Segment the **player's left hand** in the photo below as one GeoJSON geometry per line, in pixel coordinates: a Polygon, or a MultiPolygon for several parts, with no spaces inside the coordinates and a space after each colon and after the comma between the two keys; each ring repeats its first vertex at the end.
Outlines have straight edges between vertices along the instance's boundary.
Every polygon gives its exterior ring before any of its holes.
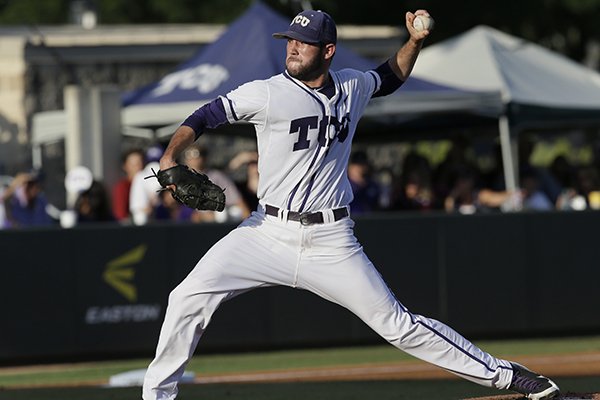
{"type": "Polygon", "coordinates": [[[156,177],[163,189],[170,191],[174,199],[180,203],[194,209],[203,210],[224,211],[226,197],[222,188],[212,182],[207,176],[187,167],[184,165],[177,165],[164,170],[160,170],[147,178],[156,177]]]}
{"type": "Polygon", "coordinates": [[[413,27],[413,22],[416,16],[421,15],[430,16],[427,10],[420,9],[414,12],[416,13],[408,12],[406,14],[406,27],[410,35],[411,39],[417,41],[421,41],[425,39],[429,35],[430,31],[428,30],[418,31],[413,27]]]}

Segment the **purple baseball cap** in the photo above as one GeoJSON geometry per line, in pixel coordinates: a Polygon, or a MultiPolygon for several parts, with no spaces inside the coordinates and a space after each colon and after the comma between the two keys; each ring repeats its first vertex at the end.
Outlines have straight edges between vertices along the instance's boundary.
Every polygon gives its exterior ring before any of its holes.
{"type": "Polygon", "coordinates": [[[335,44],[337,40],[337,31],[335,23],[330,15],[320,10],[305,10],[298,14],[292,21],[287,31],[273,34],[273,37],[279,39],[292,39],[311,44],[335,44]]]}

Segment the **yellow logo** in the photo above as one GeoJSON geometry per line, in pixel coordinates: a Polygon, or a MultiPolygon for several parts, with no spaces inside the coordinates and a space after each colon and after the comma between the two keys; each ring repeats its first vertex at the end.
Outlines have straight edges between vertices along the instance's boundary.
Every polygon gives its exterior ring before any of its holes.
{"type": "Polygon", "coordinates": [[[133,265],[141,261],[144,257],[147,247],[146,245],[141,245],[109,262],[103,274],[104,281],[131,302],[137,302],[137,288],[132,282],[135,276],[135,270],[133,265]]]}

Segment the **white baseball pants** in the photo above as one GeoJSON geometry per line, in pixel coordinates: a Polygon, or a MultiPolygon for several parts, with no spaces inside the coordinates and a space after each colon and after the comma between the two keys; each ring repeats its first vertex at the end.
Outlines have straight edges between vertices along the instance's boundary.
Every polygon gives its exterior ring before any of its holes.
{"type": "Polygon", "coordinates": [[[512,369],[508,361],[498,359],[478,348],[449,327],[438,321],[410,313],[395,297],[366,255],[353,233],[354,222],[348,217],[336,222],[306,226],[294,221],[287,221],[256,212],[211,248],[190,273],[171,293],[155,356],[148,369],[143,386],[143,400],[173,400],[177,394],[177,384],[213,314],[221,303],[251,289],[276,285],[283,285],[308,290],[351,311],[394,346],[410,354],[483,386],[507,389],[512,379],[512,369]]]}

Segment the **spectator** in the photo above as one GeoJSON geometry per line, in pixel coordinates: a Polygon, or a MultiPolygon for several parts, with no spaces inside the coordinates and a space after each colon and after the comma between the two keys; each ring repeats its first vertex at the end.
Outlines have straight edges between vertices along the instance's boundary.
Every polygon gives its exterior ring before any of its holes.
{"type": "Polygon", "coordinates": [[[379,209],[384,210],[391,209],[394,199],[395,193],[396,178],[393,171],[391,167],[383,167],[380,169],[378,169],[374,179],[375,179],[379,188],[380,194],[378,204],[379,209]]]}
{"type": "Polygon", "coordinates": [[[421,155],[413,151],[407,154],[404,159],[402,166],[402,174],[400,178],[400,183],[396,185],[394,196],[394,202],[392,208],[398,210],[428,210],[435,207],[431,180],[432,170],[429,161],[421,155]]]}
{"type": "Polygon", "coordinates": [[[42,189],[42,177],[38,170],[26,173],[19,173],[12,181],[3,194],[3,201],[5,205],[7,227],[17,228],[31,226],[45,226],[53,224],[53,220],[47,212],[48,203],[42,189]]]}
{"type": "Polygon", "coordinates": [[[153,215],[154,209],[159,203],[158,191],[162,188],[156,179],[144,179],[153,175],[152,169],[157,172],[160,169],[158,161],[164,152],[161,146],[156,145],[149,148],[146,152],[146,164],[143,170],[135,174],[131,182],[130,197],[130,212],[135,225],[145,225],[153,215]]]}
{"type": "Polygon", "coordinates": [[[4,194],[8,188],[10,183],[9,182],[11,181],[4,181],[3,177],[0,176],[1,180],[0,181],[0,229],[1,229],[5,228],[7,223],[6,219],[6,215],[4,203],[4,194]]]}
{"type": "Polygon", "coordinates": [[[226,207],[222,214],[215,211],[196,211],[192,217],[192,222],[224,222],[224,220],[231,220],[238,221],[243,219],[250,215],[250,211],[243,199],[234,182],[224,173],[216,169],[208,169],[208,154],[207,149],[198,144],[193,144],[183,152],[184,162],[190,168],[207,175],[210,180],[225,190],[226,198],[226,207]]]}
{"type": "Polygon", "coordinates": [[[254,151],[242,151],[235,156],[229,163],[229,171],[236,171],[245,168],[245,178],[240,182],[236,182],[239,191],[247,207],[251,212],[257,209],[259,201],[258,196],[258,181],[259,177],[258,172],[258,153],[254,151]]]}
{"type": "Polygon", "coordinates": [[[361,151],[356,151],[351,155],[348,166],[348,176],[354,196],[353,200],[350,204],[351,213],[356,215],[376,211],[379,207],[380,189],[376,182],[372,179],[371,172],[371,166],[365,152],[361,151]]]}
{"type": "Polygon", "coordinates": [[[521,173],[521,179],[523,210],[549,211],[554,209],[554,204],[543,191],[540,190],[540,185],[537,173],[531,169],[527,169],[521,173]]]}
{"type": "Polygon", "coordinates": [[[414,151],[411,151],[406,155],[402,164],[402,173],[408,175],[413,173],[417,173],[419,175],[425,180],[429,181],[432,173],[430,164],[427,158],[414,151]]]}
{"type": "Polygon", "coordinates": [[[535,141],[530,137],[522,137],[519,142],[519,159],[518,163],[520,172],[521,174],[525,173],[529,175],[534,174],[539,186],[539,189],[554,203],[555,203],[562,189],[559,182],[548,169],[537,167],[531,164],[531,157],[535,148],[535,141]]]}
{"type": "Polygon", "coordinates": [[[249,208],[249,209],[253,211],[257,209],[259,203],[258,192],[259,173],[258,172],[258,161],[251,161],[246,165],[247,178],[242,188],[241,192],[245,202],[249,208]]]}
{"type": "Polygon", "coordinates": [[[475,180],[475,173],[470,169],[464,168],[457,171],[450,192],[444,201],[444,209],[448,212],[457,212],[463,214],[473,214],[477,212],[482,212],[501,209],[508,211],[514,211],[520,208],[520,194],[507,191],[495,191],[488,189],[480,189],[476,187],[475,180]]]}
{"type": "Polygon", "coordinates": [[[580,168],[575,175],[575,181],[573,185],[565,189],[560,195],[557,201],[557,208],[561,210],[583,210],[589,208],[590,204],[590,194],[597,192],[600,188],[600,178],[597,169],[592,166],[580,168]]]}
{"type": "Polygon", "coordinates": [[[552,176],[558,183],[563,190],[573,186],[575,178],[575,169],[564,155],[560,155],[555,157],[549,167],[549,172],[552,176]]]}
{"type": "Polygon", "coordinates": [[[161,191],[159,194],[159,202],[154,211],[154,220],[159,221],[169,221],[182,222],[191,221],[194,210],[177,202],[173,197],[169,191],[161,191]]]}
{"type": "Polygon", "coordinates": [[[80,193],[75,203],[75,211],[77,215],[77,224],[93,222],[110,222],[115,220],[111,210],[107,191],[102,183],[97,181],[93,181],[90,188],[80,193]]]}
{"type": "Polygon", "coordinates": [[[477,168],[468,156],[469,142],[465,137],[460,136],[454,140],[452,146],[447,153],[445,159],[439,164],[435,170],[432,178],[434,191],[434,197],[441,200],[447,198],[450,194],[454,182],[458,174],[465,170],[477,171],[477,168]]]}
{"type": "Polygon", "coordinates": [[[430,182],[427,182],[425,177],[416,171],[412,171],[407,174],[402,176],[399,191],[395,200],[391,208],[397,210],[416,211],[423,211],[432,209],[433,205],[433,195],[430,182]]]}
{"type": "Polygon", "coordinates": [[[589,207],[589,201],[590,193],[600,190],[600,178],[598,170],[593,166],[585,166],[587,167],[580,168],[577,173],[577,184],[576,188],[579,193],[584,196],[589,207]]]}
{"type": "Polygon", "coordinates": [[[125,222],[130,220],[130,196],[131,184],[134,176],[144,168],[144,154],[142,150],[138,149],[128,150],[123,156],[122,163],[122,169],[125,173],[125,176],[123,177],[114,185],[112,193],[112,208],[115,219],[121,222],[125,222]]]}

